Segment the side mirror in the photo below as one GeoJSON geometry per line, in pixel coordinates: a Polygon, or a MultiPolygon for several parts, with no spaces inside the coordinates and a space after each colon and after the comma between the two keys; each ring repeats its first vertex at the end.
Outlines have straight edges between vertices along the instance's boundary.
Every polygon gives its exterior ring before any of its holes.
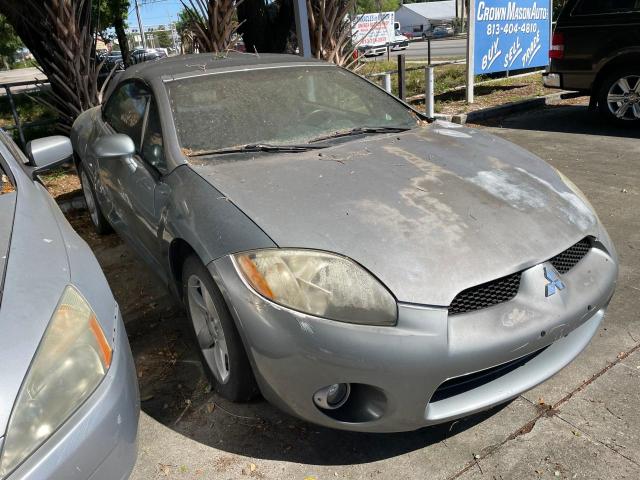
{"type": "Polygon", "coordinates": [[[27,143],[26,148],[27,155],[30,160],[31,165],[35,167],[32,174],[35,175],[60,165],[66,162],[72,157],[73,153],[71,142],[68,137],[57,135],[33,140],[27,143]]]}
{"type": "Polygon", "coordinates": [[[132,139],[127,134],[112,134],[97,139],[93,145],[93,152],[96,157],[101,159],[114,158],[120,158],[129,157],[135,154],[135,145],[132,139]]]}

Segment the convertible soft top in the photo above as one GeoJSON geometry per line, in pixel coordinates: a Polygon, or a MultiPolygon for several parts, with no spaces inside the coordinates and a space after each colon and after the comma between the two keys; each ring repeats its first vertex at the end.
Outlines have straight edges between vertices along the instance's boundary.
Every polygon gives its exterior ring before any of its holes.
{"type": "Polygon", "coordinates": [[[118,78],[123,79],[135,77],[149,80],[157,78],[177,75],[181,76],[205,72],[209,70],[215,70],[234,69],[238,67],[247,67],[251,68],[279,64],[292,64],[327,63],[320,60],[303,58],[297,55],[243,53],[239,52],[230,52],[226,53],[216,53],[181,55],[156,61],[144,62],[130,67],[118,78]]]}

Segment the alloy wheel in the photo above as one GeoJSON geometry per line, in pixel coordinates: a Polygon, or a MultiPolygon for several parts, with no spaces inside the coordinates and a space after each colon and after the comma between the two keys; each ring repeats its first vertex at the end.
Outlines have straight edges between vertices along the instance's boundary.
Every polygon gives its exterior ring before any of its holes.
{"type": "Polygon", "coordinates": [[[212,298],[201,279],[196,275],[190,275],[187,284],[188,289],[187,296],[189,311],[199,347],[208,366],[218,382],[224,384],[228,381],[230,374],[230,360],[226,341],[220,317],[212,298]]]}
{"type": "Polygon", "coordinates": [[[621,78],[610,86],[607,96],[607,104],[610,112],[618,119],[631,121],[640,120],[640,75],[628,75],[621,78]]]}

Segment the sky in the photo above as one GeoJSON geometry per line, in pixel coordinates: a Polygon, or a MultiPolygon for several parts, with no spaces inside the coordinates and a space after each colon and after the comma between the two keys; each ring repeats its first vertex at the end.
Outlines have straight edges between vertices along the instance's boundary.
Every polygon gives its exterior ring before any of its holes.
{"type": "MultiPolygon", "coordinates": [[[[177,14],[182,8],[181,0],[139,0],[141,18],[145,29],[150,26],[166,25],[173,21],[177,20],[177,14]]],[[[134,7],[135,3],[134,0],[130,0],[130,6],[128,18],[128,24],[130,28],[137,28],[138,25],[134,7]]]]}

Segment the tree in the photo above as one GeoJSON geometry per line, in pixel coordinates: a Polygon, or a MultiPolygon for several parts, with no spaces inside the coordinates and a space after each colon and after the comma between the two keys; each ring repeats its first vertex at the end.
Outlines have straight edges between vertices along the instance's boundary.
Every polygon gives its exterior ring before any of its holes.
{"type": "Polygon", "coordinates": [[[110,2],[112,6],[113,18],[113,25],[117,36],[124,65],[128,67],[130,63],[129,46],[125,30],[127,25],[124,19],[125,19],[128,14],[129,4],[129,0],[111,0],[110,2]]]}
{"type": "Polygon", "coordinates": [[[347,20],[348,16],[355,8],[355,0],[306,0],[309,17],[309,27],[311,39],[311,48],[313,56],[339,65],[345,65],[351,62],[352,48],[352,27],[351,22],[347,20]]]}
{"type": "Polygon", "coordinates": [[[46,103],[61,115],[61,127],[69,127],[75,118],[83,111],[99,104],[101,95],[97,87],[97,76],[100,65],[96,62],[94,48],[94,39],[91,28],[91,2],[86,0],[22,0],[18,2],[11,0],[0,0],[0,13],[4,14],[23,42],[29,49],[48,78],[51,88],[46,103]]]}
{"type": "MultiPolygon", "coordinates": [[[[386,12],[395,11],[399,8],[400,4],[400,0],[357,0],[356,5],[357,14],[367,13],[386,12]]],[[[408,1],[403,3],[409,3],[408,1]]]]}
{"type": "Polygon", "coordinates": [[[129,48],[126,33],[127,24],[125,20],[127,16],[130,5],[130,0],[93,0],[92,5],[92,18],[96,25],[96,29],[103,40],[110,39],[106,32],[112,26],[115,30],[116,36],[119,44],[125,66],[129,66],[129,48]]]}
{"type": "Polygon", "coordinates": [[[238,27],[237,21],[234,20],[237,6],[241,4],[243,0],[181,0],[190,27],[200,47],[200,51],[207,52],[223,52],[229,49],[231,44],[232,38],[238,27]]]}
{"type": "Polygon", "coordinates": [[[187,12],[184,8],[178,12],[177,19],[174,25],[178,35],[182,35],[186,30],[190,28],[190,19],[187,12]]]}
{"type": "Polygon", "coordinates": [[[172,47],[173,45],[172,37],[169,32],[164,25],[160,25],[156,32],[154,34],[156,44],[160,47],[165,48],[172,47]]]}
{"type": "Polygon", "coordinates": [[[18,49],[24,46],[22,42],[11,25],[8,22],[5,16],[0,15],[0,56],[4,67],[8,69],[11,64],[13,63],[15,54],[18,49]]]}

